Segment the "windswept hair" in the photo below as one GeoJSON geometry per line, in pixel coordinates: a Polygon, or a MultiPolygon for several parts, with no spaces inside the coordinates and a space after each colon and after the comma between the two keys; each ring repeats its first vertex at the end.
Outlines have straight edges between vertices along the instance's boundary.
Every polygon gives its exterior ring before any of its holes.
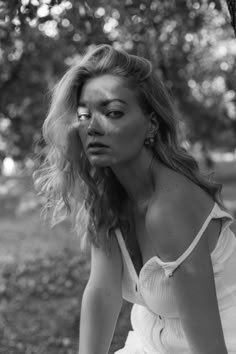
{"type": "Polygon", "coordinates": [[[109,167],[95,167],[91,165],[86,156],[77,130],[73,125],[82,88],[86,80],[105,74],[111,74],[124,79],[124,83],[134,90],[141,108],[146,113],[154,112],[159,124],[158,135],[152,148],[154,157],[170,168],[184,175],[208,193],[225,210],[221,195],[222,185],[212,181],[210,176],[200,170],[197,162],[181,144],[179,130],[179,120],[173,103],[165,87],[153,69],[152,64],[147,59],[118,50],[108,45],[99,45],[89,52],[70,69],[66,73],[55,87],[53,92],[50,110],[43,126],[43,135],[46,145],[43,152],[44,160],[41,166],[34,174],[35,186],[46,198],[44,210],[49,216],[52,226],[65,218],[72,212],[75,228],[81,238],[83,247],[92,243],[98,247],[102,247],[109,252],[110,248],[110,240],[116,227],[131,229],[129,213],[129,202],[126,192],[109,167]]]}

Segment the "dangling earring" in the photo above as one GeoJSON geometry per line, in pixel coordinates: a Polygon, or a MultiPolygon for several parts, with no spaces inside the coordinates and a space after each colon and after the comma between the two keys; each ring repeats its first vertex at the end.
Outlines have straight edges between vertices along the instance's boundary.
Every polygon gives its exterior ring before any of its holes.
{"type": "Polygon", "coordinates": [[[155,145],[155,141],[157,137],[158,133],[158,129],[154,131],[154,135],[152,136],[148,136],[150,137],[145,138],[144,143],[145,146],[149,147],[153,147],[155,145]]]}
{"type": "Polygon", "coordinates": [[[144,141],[144,145],[148,147],[150,146],[151,147],[154,145],[155,141],[155,137],[153,136],[149,136],[151,137],[147,137],[144,141]]]}

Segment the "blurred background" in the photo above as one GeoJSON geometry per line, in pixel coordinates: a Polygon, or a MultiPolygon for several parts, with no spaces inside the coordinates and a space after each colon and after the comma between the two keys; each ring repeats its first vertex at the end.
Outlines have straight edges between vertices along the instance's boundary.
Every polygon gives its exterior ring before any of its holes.
{"type": "MultiPolygon", "coordinates": [[[[41,128],[49,106],[51,88],[64,73],[88,48],[101,43],[108,43],[117,48],[124,48],[130,53],[144,56],[151,60],[155,69],[163,80],[174,100],[181,119],[181,128],[184,146],[194,155],[202,169],[213,172],[214,179],[223,184],[223,198],[231,214],[236,218],[236,40],[225,0],[178,0],[173,1],[149,0],[96,0],[84,1],[76,0],[10,0],[0,2],[0,216],[0,353],[9,354],[47,354],[77,354],[81,297],[88,277],[90,264],[89,253],[81,252],[77,236],[71,231],[69,219],[50,230],[40,219],[40,210],[43,200],[37,196],[32,184],[32,172],[37,165],[36,155],[43,146],[41,128]]],[[[127,333],[130,328],[129,318],[130,304],[124,302],[112,343],[110,353],[123,346],[127,333]]],[[[236,232],[235,221],[231,228],[236,232]]]]}

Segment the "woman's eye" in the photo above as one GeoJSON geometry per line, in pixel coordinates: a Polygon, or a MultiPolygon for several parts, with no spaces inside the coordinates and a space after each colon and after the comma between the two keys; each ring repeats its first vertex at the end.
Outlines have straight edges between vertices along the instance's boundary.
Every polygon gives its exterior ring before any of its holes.
{"type": "Polygon", "coordinates": [[[91,116],[87,113],[77,113],[78,118],[80,121],[89,119],[90,117],[91,116]]]}
{"type": "Polygon", "coordinates": [[[111,111],[107,113],[108,116],[112,118],[118,118],[122,116],[123,116],[123,112],[119,111],[111,111]]]}

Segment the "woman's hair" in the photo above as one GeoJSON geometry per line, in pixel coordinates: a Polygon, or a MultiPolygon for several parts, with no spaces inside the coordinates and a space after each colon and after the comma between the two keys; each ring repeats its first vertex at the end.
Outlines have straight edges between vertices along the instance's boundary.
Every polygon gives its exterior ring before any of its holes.
{"type": "Polygon", "coordinates": [[[34,174],[35,186],[46,198],[44,210],[50,218],[52,225],[64,219],[72,212],[75,227],[82,240],[83,247],[92,243],[97,247],[103,247],[109,254],[110,246],[110,240],[116,227],[131,229],[131,223],[129,201],[126,192],[109,167],[96,167],[91,165],[83,149],[77,129],[72,123],[75,119],[81,91],[86,80],[105,74],[111,74],[124,79],[124,83],[134,90],[141,108],[146,113],[154,112],[159,124],[159,128],[152,151],[154,157],[170,168],[184,175],[208,193],[217,202],[224,208],[221,196],[222,185],[210,180],[210,176],[201,172],[197,162],[181,145],[180,139],[179,122],[173,103],[162,82],[154,71],[150,62],[146,59],[138,56],[130,55],[124,51],[117,50],[108,45],[99,45],[89,52],[72,67],[68,70],[54,89],[49,113],[43,125],[43,135],[46,145],[42,153],[44,160],[42,164],[34,174]]]}

